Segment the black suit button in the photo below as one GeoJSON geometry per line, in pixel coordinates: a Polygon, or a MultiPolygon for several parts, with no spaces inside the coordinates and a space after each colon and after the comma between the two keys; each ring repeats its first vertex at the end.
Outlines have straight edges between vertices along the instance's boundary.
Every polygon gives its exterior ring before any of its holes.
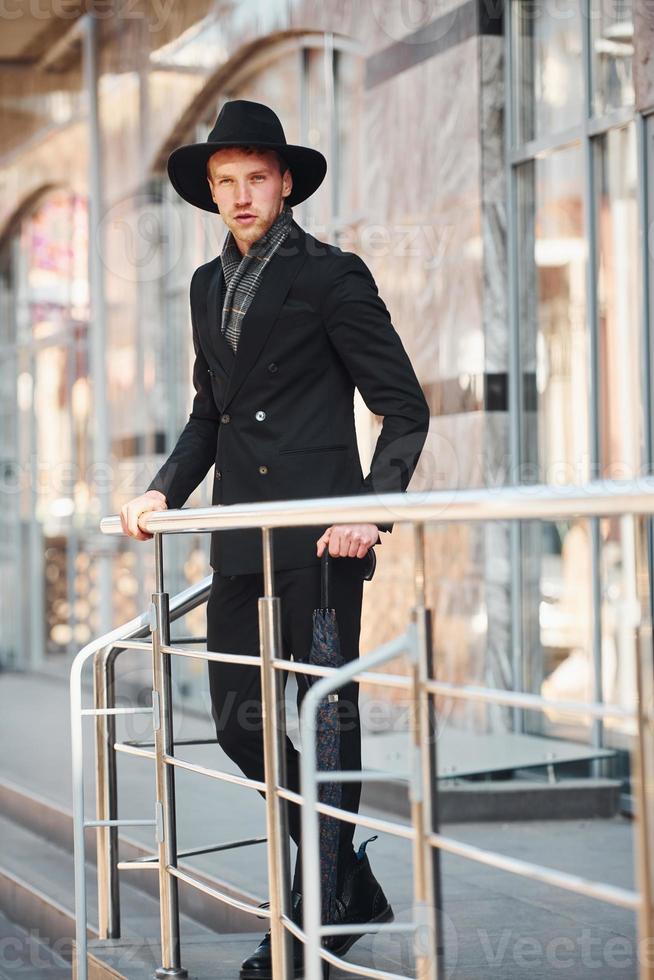
{"type": "Polygon", "coordinates": [[[226,424],[230,422],[231,418],[232,417],[228,414],[223,414],[220,419],[221,423],[226,424]]]}
{"type": "Polygon", "coordinates": [[[216,470],[215,475],[215,479],[217,480],[221,480],[222,478],[222,474],[220,470],[216,470]]]}
{"type": "Polygon", "coordinates": [[[268,468],[266,465],[263,465],[259,466],[259,473],[265,476],[268,472],[268,468]]]}
{"type": "Polygon", "coordinates": [[[208,374],[210,377],[214,377],[214,373],[209,367],[207,370],[208,374]]]}
{"type": "Polygon", "coordinates": [[[276,373],[278,369],[278,365],[274,362],[272,362],[267,366],[267,370],[271,373],[276,373]]]}

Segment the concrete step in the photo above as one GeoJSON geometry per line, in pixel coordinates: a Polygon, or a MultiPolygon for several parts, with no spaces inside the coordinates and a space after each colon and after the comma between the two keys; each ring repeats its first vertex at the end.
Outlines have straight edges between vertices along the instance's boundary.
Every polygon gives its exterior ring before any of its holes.
{"type": "MultiPolygon", "coordinates": [[[[0,909],[10,910],[18,921],[48,951],[56,951],[70,975],[74,933],[72,835],[72,813],[65,808],[6,779],[0,782],[0,839],[4,843],[0,860],[0,909]]],[[[89,961],[89,980],[149,979],[160,962],[160,944],[156,873],[146,871],[120,872],[122,938],[113,940],[97,939],[97,882],[94,863],[96,831],[87,828],[87,870],[89,961]]],[[[254,950],[268,927],[264,919],[256,932],[256,919],[213,900],[180,882],[180,919],[184,966],[192,978],[237,978],[240,962],[254,950]]],[[[347,958],[365,965],[375,965],[381,955],[387,969],[391,961],[382,946],[398,940],[370,936],[361,938],[347,958]]],[[[142,844],[120,835],[120,860],[136,859],[151,853],[142,844]]],[[[230,889],[225,883],[192,867],[185,868],[214,887],[230,889]]],[[[232,893],[255,904],[263,898],[231,889],[232,893]]],[[[331,968],[330,980],[339,980],[353,974],[331,968]]],[[[59,980],[57,973],[52,973],[52,980],[59,980]]]]}
{"type": "MultiPolygon", "coordinates": [[[[0,835],[3,845],[0,873],[0,908],[22,927],[35,929],[51,944],[56,942],[58,955],[70,958],[74,931],[74,872],[72,854],[5,817],[0,817],[0,835]]],[[[123,932],[126,938],[139,943],[150,942],[159,933],[159,910],[158,901],[123,881],[120,886],[120,900],[124,915],[123,932]]],[[[97,884],[94,865],[87,865],[88,913],[89,935],[97,938],[97,884]]],[[[214,933],[188,916],[184,916],[184,930],[188,935],[208,939],[213,937],[214,933]]]]}
{"type": "MultiPolygon", "coordinates": [[[[538,820],[546,813],[548,818],[561,820],[611,818],[620,812],[621,781],[612,779],[592,778],[568,779],[551,782],[516,779],[497,781],[440,781],[438,795],[440,824],[476,822],[496,822],[538,820]]],[[[406,786],[390,781],[386,783],[364,783],[361,801],[362,809],[366,807],[381,810],[410,820],[410,804],[406,786]]]]}
{"type": "MultiPolygon", "coordinates": [[[[437,747],[439,819],[442,824],[471,822],[539,820],[545,812],[551,820],[611,818],[620,811],[621,780],[612,778],[614,752],[564,740],[516,733],[501,732],[484,734],[462,731],[445,723],[438,735],[437,747]],[[602,759],[602,778],[579,777],[580,766],[588,766],[593,759],[602,759]],[[546,778],[548,771],[557,778],[546,778]],[[504,778],[509,772],[513,778],[504,778]]],[[[368,768],[400,773],[406,770],[409,747],[407,733],[402,731],[375,732],[366,738],[362,747],[363,765],[368,768]]],[[[362,804],[407,818],[411,815],[407,784],[396,781],[363,784],[362,804]]]]}
{"type": "MultiPolygon", "coordinates": [[[[72,858],[73,846],[73,818],[70,810],[8,780],[0,780],[0,816],[65,852],[72,858]]],[[[179,881],[180,907],[195,921],[212,929],[231,932],[250,931],[252,927],[252,916],[212,899],[200,891],[179,881]]],[[[238,899],[256,905],[265,900],[265,896],[231,886],[227,881],[201,870],[189,863],[180,860],[180,867],[192,874],[210,887],[220,890],[238,899]]],[[[136,890],[141,891],[158,901],[158,880],[156,872],[147,870],[119,871],[121,884],[126,881],[136,890]]],[[[152,850],[122,832],[119,836],[120,861],[138,860],[153,854],[152,850]]],[[[97,835],[94,828],[87,828],[85,833],[87,858],[90,864],[95,865],[97,835]]],[[[29,865],[22,867],[22,874],[32,878],[31,872],[25,870],[29,865]]],[[[0,874],[4,864],[0,857],[0,874]]],[[[72,876],[70,884],[72,896],[72,876]]]]}
{"type": "Polygon", "coordinates": [[[55,944],[42,941],[36,929],[26,930],[0,912],[0,948],[2,952],[0,960],[0,979],[5,980],[14,980],[18,976],[23,980],[67,980],[70,976],[70,964],[58,951],[55,944]]]}

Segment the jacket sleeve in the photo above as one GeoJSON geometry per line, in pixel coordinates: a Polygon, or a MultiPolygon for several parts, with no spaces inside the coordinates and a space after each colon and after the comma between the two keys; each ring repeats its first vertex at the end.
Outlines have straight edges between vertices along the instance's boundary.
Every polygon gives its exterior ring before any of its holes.
{"type": "Polygon", "coordinates": [[[189,418],[172,451],[147,488],[161,491],[166,497],[168,507],[172,509],[180,508],[192,492],[202,481],[215,460],[219,426],[219,413],[213,397],[207,362],[200,346],[194,311],[193,284],[197,274],[197,269],[191,281],[190,293],[191,315],[195,356],[193,371],[193,382],[195,393],[189,418]]]}
{"type": "MultiPolygon", "coordinates": [[[[354,253],[344,253],[338,260],[322,299],[321,311],[328,337],[371,412],[383,417],[383,424],[374,451],[369,474],[365,477],[362,492],[375,493],[405,492],[415,469],[427,436],[430,418],[429,407],[403,344],[392,323],[388,309],[380,296],[374,279],[365,262],[354,253]]],[[[393,523],[379,525],[381,530],[392,530],[393,523]]]]}

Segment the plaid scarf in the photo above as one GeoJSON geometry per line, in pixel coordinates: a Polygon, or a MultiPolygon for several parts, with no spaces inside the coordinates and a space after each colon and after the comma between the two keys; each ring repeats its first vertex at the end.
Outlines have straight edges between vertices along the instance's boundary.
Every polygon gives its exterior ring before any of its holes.
{"type": "Polygon", "coordinates": [[[246,255],[241,255],[231,230],[227,234],[221,253],[221,260],[226,286],[222,311],[221,330],[235,353],[239,342],[242,320],[250,305],[258,287],[261,278],[271,257],[284,240],[290,230],[293,213],[292,208],[286,204],[271,226],[263,236],[251,245],[246,255]]]}

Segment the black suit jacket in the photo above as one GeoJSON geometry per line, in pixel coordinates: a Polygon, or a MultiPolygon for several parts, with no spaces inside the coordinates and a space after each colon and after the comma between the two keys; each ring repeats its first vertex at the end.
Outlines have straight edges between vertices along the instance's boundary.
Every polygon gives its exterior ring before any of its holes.
{"type": "MultiPolygon", "coordinates": [[[[417,463],[429,426],[429,409],[411,364],[367,265],[355,254],[318,240],[293,221],[289,236],[272,257],[243,321],[236,357],[219,330],[224,282],[220,255],[193,272],[190,295],[195,361],[193,370],[194,396],[191,414],[173,450],[148,487],[165,493],[169,508],[180,508],[215,463],[212,500],[215,505],[377,492],[405,491],[417,463]],[[384,419],[368,475],[363,478],[356,441],[353,404],[355,386],[371,411],[384,419]]],[[[212,532],[210,564],[223,575],[262,571],[261,531],[251,529],[212,532]]],[[[274,529],[274,564],[277,569],[309,566],[317,561],[315,542],[332,521],[313,527],[274,529]]],[[[392,522],[380,528],[392,530],[392,522]]]]}

